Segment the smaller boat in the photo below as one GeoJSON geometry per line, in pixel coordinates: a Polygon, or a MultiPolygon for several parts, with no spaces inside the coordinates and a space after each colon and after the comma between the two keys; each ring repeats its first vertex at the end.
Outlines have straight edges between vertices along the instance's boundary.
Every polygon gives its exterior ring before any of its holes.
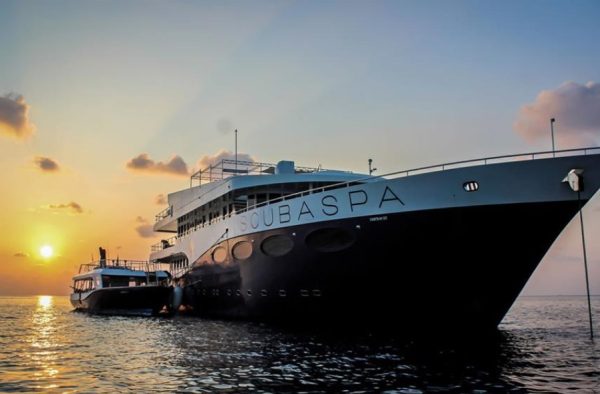
{"type": "Polygon", "coordinates": [[[169,284],[171,276],[167,271],[154,269],[160,266],[146,261],[118,260],[106,260],[106,249],[100,248],[100,261],[80,265],[78,274],[74,276],[70,302],[76,310],[100,314],[135,315],[157,315],[162,312],[172,312],[171,303],[173,287],[169,284]]]}

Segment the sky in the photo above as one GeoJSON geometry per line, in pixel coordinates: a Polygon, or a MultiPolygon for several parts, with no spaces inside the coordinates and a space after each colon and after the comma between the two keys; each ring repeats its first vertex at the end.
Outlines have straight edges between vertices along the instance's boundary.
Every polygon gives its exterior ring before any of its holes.
{"type": "MultiPolygon", "coordinates": [[[[97,257],[98,245],[107,248],[111,257],[147,260],[151,245],[161,239],[150,231],[156,213],[165,208],[164,195],[189,186],[188,173],[234,149],[233,129],[239,129],[239,152],[262,163],[293,159],[297,164],[366,172],[368,157],[382,173],[457,160],[551,149],[548,119],[554,116],[557,150],[600,144],[600,4],[596,1],[257,1],[4,1],[0,2],[0,159],[2,183],[0,221],[0,295],[68,294],[71,277],[80,264],[97,257]],[[55,255],[46,259],[38,252],[43,245],[52,245],[55,255]]],[[[525,295],[585,293],[579,224],[575,221],[559,237],[524,290],[525,295]]],[[[584,209],[592,291],[600,295],[600,196],[584,209]]]]}

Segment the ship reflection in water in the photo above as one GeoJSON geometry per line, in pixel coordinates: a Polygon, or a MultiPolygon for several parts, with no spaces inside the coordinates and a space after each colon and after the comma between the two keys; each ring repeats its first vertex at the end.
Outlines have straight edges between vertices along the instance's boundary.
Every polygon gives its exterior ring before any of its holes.
{"type": "MultiPolygon", "coordinates": [[[[455,345],[435,345],[430,342],[337,332],[326,335],[301,332],[253,323],[224,321],[186,317],[164,318],[143,318],[100,316],[72,313],[67,297],[36,297],[0,297],[0,392],[21,391],[56,392],[91,391],[116,392],[126,389],[138,392],[166,391],[171,392],[326,392],[386,391],[408,393],[431,392],[478,392],[573,391],[592,392],[600,390],[599,344],[588,340],[585,297],[520,298],[500,326],[498,334],[482,343],[455,345]]],[[[600,298],[594,298],[595,314],[600,312],[600,298]]]]}

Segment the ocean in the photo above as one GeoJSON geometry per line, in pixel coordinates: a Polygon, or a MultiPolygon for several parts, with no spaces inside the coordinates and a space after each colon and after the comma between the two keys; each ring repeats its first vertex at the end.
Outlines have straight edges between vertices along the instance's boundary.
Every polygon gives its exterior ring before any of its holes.
{"type": "MultiPolygon", "coordinates": [[[[426,338],[417,340],[364,333],[347,332],[342,329],[327,333],[301,331],[252,322],[212,320],[185,316],[158,318],[95,316],[73,312],[67,297],[38,296],[34,297],[0,297],[0,392],[256,392],[317,393],[321,392],[452,393],[541,392],[600,392],[600,297],[592,297],[597,338],[596,342],[590,341],[586,297],[520,297],[499,327],[497,335],[481,340],[465,341],[453,345],[426,338]]],[[[437,327],[441,334],[445,327],[437,327]]]]}

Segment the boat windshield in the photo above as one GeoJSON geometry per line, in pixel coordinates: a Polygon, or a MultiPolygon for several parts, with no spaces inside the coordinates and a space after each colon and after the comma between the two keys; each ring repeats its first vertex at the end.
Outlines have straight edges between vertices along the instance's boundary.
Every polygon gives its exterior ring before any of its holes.
{"type": "Polygon", "coordinates": [[[90,291],[95,289],[93,278],[86,278],[82,279],[78,279],[74,281],[74,285],[73,287],[74,291],[78,293],[90,291]]]}
{"type": "Polygon", "coordinates": [[[147,281],[147,277],[135,277],[115,275],[102,275],[103,287],[126,287],[145,286],[147,281]]]}

